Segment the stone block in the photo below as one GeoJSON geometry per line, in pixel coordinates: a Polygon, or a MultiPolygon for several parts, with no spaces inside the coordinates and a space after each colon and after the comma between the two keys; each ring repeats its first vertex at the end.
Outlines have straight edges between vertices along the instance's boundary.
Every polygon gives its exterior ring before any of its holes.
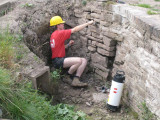
{"type": "Polygon", "coordinates": [[[78,24],[82,24],[86,23],[86,20],[84,19],[78,19],[78,24]]]}
{"type": "Polygon", "coordinates": [[[83,41],[87,41],[88,40],[87,37],[81,36],[80,35],[80,39],[83,41]]]}
{"type": "Polygon", "coordinates": [[[85,32],[81,30],[82,31],[79,31],[80,34],[84,36],[86,35],[86,32],[85,32]]]}
{"type": "Polygon", "coordinates": [[[88,46],[88,50],[92,51],[90,52],[95,52],[96,50],[96,48],[91,46],[88,46]]]}
{"type": "Polygon", "coordinates": [[[92,43],[92,41],[90,40],[88,40],[88,45],[91,45],[92,43]]]}
{"type": "Polygon", "coordinates": [[[86,17],[86,19],[91,19],[91,14],[87,14],[86,17]]]}
{"type": "Polygon", "coordinates": [[[150,39],[153,32],[154,27],[153,23],[155,23],[155,20],[153,19],[143,19],[145,23],[145,27],[146,33],[145,34],[146,38],[150,39]]]}
{"type": "Polygon", "coordinates": [[[81,9],[74,9],[74,13],[81,14],[83,13],[83,10],[81,9]]]}
{"type": "Polygon", "coordinates": [[[97,33],[93,32],[91,33],[94,38],[102,39],[100,37],[100,33],[97,33]]]}
{"type": "Polygon", "coordinates": [[[97,48],[97,52],[102,55],[107,56],[114,57],[116,52],[114,51],[110,52],[100,48],[97,48]]]}
{"type": "Polygon", "coordinates": [[[152,45],[152,49],[151,54],[152,52],[155,56],[160,57],[160,51],[159,53],[160,47],[160,42],[151,40],[150,43],[151,47],[152,45]]]}
{"type": "Polygon", "coordinates": [[[143,35],[144,35],[145,31],[145,23],[138,17],[133,18],[135,19],[135,22],[137,30],[143,35]]]}
{"type": "MultiPolygon", "coordinates": [[[[118,24],[122,24],[122,16],[117,14],[114,14],[113,17],[113,22],[117,22],[118,24]]],[[[112,18],[112,17],[111,16],[111,18],[112,18]]]]}
{"type": "Polygon", "coordinates": [[[100,22],[100,26],[105,27],[109,27],[111,24],[111,22],[101,21],[100,22]]]}
{"type": "Polygon", "coordinates": [[[91,61],[94,63],[96,63],[105,67],[107,67],[108,62],[108,58],[107,57],[103,57],[103,56],[97,53],[93,53],[95,54],[91,54],[91,61]]]}
{"type": "Polygon", "coordinates": [[[91,11],[94,13],[100,14],[102,12],[101,9],[98,9],[94,6],[97,6],[97,3],[95,3],[96,5],[95,4],[92,8],[91,6],[91,11]]]}
{"type": "Polygon", "coordinates": [[[96,46],[100,48],[102,48],[108,51],[115,51],[116,49],[116,47],[115,46],[111,46],[111,47],[108,45],[103,44],[101,43],[97,43],[96,46]]]}
{"type": "Polygon", "coordinates": [[[83,14],[77,13],[75,13],[75,17],[80,18],[84,17],[83,16],[83,14]]]}
{"type": "Polygon", "coordinates": [[[94,20],[96,23],[100,23],[101,20],[96,18],[94,18],[94,20]]]}
{"type": "Polygon", "coordinates": [[[104,72],[109,72],[109,70],[105,67],[103,66],[105,65],[101,65],[97,63],[98,64],[94,63],[93,65],[94,67],[99,69],[103,71],[104,72]]]}
{"type": "Polygon", "coordinates": [[[113,15],[108,13],[104,13],[104,19],[103,17],[104,21],[110,22],[108,23],[113,22],[112,18],[113,20],[113,15]]]}
{"type": "Polygon", "coordinates": [[[96,69],[95,72],[96,73],[101,76],[106,80],[108,76],[108,72],[104,72],[98,69],[96,69]]]}
{"type": "Polygon", "coordinates": [[[86,12],[91,12],[91,7],[89,6],[87,6],[82,9],[86,12]]]}
{"type": "Polygon", "coordinates": [[[96,13],[91,13],[91,17],[93,18],[100,19],[100,15],[96,13]]]}
{"type": "Polygon", "coordinates": [[[117,34],[113,32],[109,31],[105,31],[104,30],[103,35],[113,39],[117,37],[117,34]]]}
{"type": "Polygon", "coordinates": [[[87,35],[87,38],[95,41],[102,42],[102,40],[98,38],[92,37],[94,36],[87,35]]]}
{"type": "Polygon", "coordinates": [[[102,103],[102,102],[107,100],[108,98],[108,96],[106,94],[102,93],[94,93],[92,94],[93,98],[93,101],[96,103],[102,103]]]}
{"type": "Polygon", "coordinates": [[[74,9],[74,12],[76,17],[80,17],[80,19],[83,15],[83,10],[81,9],[74,9]]]}
{"type": "Polygon", "coordinates": [[[96,41],[92,41],[92,46],[95,47],[96,47],[97,42],[96,41]]]}
{"type": "Polygon", "coordinates": [[[119,35],[115,37],[114,40],[122,42],[124,40],[124,36],[123,35],[119,35]]]}
{"type": "Polygon", "coordinates": [[[90,25],[89,28],[91,32],[100,33],[101,32],[100,28],[99,28],[94,25],[90,25]]]}
{"type": "Polygon", "coordinates": [[[153,33],[151,37],[153,39],[157,41],[158,42],[160,42],[160,26],[159,28],[157,27],[158,28],[154,27],[153,29],[153,33]]]}

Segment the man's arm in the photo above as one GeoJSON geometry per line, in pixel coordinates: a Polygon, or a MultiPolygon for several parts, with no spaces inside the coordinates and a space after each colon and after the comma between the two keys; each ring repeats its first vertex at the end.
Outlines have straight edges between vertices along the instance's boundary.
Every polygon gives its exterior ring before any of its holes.
{"type": "Polygon", "coordinates": [[[65,45],[65,47],[66,49],[70,47],[70,46],[74,44],[74,40],[70,40],[68,44],[65,45]]]}
{"type": "Polygon", "coordinates": [[[81,30],[87,26],[93,23],[93,21],[90,21],[81,25],[79,25],[71,29],[71,33],[73,33],[77,32],[81,30]]]}

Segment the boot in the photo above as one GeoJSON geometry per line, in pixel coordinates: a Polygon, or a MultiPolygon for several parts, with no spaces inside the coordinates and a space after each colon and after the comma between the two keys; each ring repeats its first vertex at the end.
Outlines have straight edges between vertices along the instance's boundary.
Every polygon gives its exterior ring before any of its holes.
{"type": "Polygon", "coordinates": [[[86,83],[80,82],[79,77],[74,77],[71,85],[74,87],[87,87],[89,85],[86,83]]]}

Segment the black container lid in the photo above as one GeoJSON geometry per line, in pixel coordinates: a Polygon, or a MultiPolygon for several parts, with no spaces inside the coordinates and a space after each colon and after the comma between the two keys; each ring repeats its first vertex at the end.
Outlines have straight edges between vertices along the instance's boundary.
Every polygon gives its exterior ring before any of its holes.
{"type": "Polygon", "coordinates": [[[120,83],[124,83],[125,79],[125,75],[124,71],[117,71],[115,77],[114,75],[113,81],[120,83]]]}

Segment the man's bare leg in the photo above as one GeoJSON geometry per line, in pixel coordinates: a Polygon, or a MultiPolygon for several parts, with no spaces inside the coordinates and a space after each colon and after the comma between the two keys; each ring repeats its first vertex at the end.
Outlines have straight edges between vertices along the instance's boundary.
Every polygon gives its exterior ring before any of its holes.
{"type": "Polygon", "coordinates": [[[64,59],[63,67],[66,68],[70,67],[68,72],[69,74],[73,74],[79,67],[82,63],[82,62],[81,58],[77,57],[69,57],[64,59]]]}
{"type": "Polygon", "coordinates": [[[76,70],[76,76],[78,77],[74,77],[73,81],[72,82],[72,86],[77,87],[84,87],[89,86],[87,84],[79,81],[79,78],[82,74],[87,64],[87,60],[85,58],[73,57],[69,57],[71,58],[66,58],[64,61],[63,67],[65,68],[70,67],[69,71],[67,72],[70,74],[74,73],[76,70]]]}
{"type": "Polygon", "coordinates": [[[75,75],[80,77],[82,74],[87,64],[87,60],[85,58],[81,58],[82,62],[82,63],[78,68],[76,73],[77,74],[75,75]]]}

